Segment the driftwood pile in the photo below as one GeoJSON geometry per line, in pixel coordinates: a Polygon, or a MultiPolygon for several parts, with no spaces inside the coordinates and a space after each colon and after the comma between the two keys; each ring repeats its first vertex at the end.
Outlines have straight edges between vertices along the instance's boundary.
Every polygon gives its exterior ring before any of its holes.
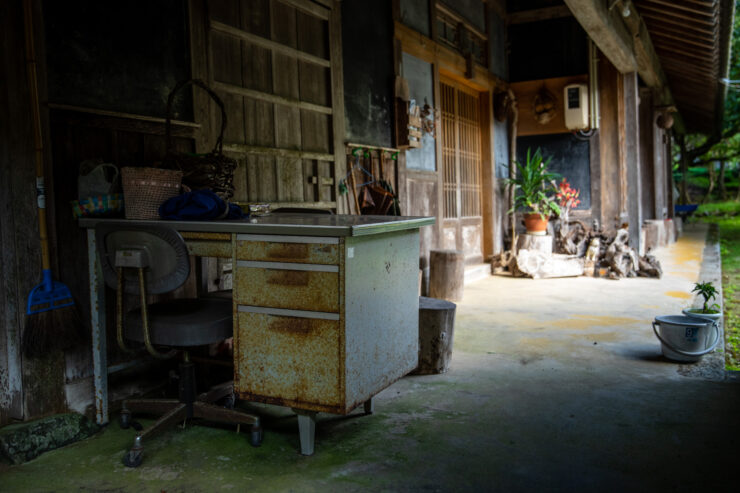
{"type": "MultiPolygon", "coordinates": [[[[583,221],[570,220],[564,228],[562,224],[555,230],[553,250],[557,256],[573,258],[583,262],[583,275],[618,279],[626,277],[648,277],[661,278],[662,270],[659,261],[652,255],[638,256],[637,252],[629,246],[629,233],[626,223],[615,232],[610,233],[603,230],[595,220],[590,228],[583,221]]],[[[510,250],[494,257],[492,264],[492,272],[508,271],[515,275],[527,274],[518,267],[519,254],[514,255],[510,250]]]]}

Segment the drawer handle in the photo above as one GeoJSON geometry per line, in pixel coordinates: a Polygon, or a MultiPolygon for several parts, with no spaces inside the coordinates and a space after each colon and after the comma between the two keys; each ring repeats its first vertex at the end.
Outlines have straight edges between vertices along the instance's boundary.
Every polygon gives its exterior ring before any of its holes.
{"type": "Polygon", "coordinates": [[[267,269],[267,284],[283,286],[305,287],[309,285],[309,271],[293,271],[289,270],[267,269]]]}

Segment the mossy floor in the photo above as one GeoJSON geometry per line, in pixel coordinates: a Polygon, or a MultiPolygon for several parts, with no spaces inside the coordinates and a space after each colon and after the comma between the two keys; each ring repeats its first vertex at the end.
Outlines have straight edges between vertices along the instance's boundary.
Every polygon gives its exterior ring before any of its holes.
{"type": "Polygon", "coordinates": [[[665,361],[649,324],[656,314],[676,313],[691,300],[669,294],[689,291],[698,274],[703,243],[701,233],[687,235],[679,245],[657,252],[667,273],[663,279],[629,279],[618,281],[580,278],[538,281],[492,277],[466,286],[465,301],[459,304],[455,332],[455,350],[448,374],[406,377],[377,396],[374,415],[364,416],[359,410],[346,418],[319,414],[315,456],[299,455],[296,417],[288,410],[265,406],[248,407],[264,417],[265,438],[261,448],[250,447],[246,434],[238,435],[231,429],[195,426],[167,431],[148,443],[143,466],[127,470],[120,461],[133,436],[133,430],[120,430],[115,422],[91,439],[46,454],[26,464],[0,469],[0,491],[270,491],[322,492],[369,491],[706,491],[734,491],[737,484],[730,477],[737,463],[736,449],[740,433],[740,381],[715,376],[711,379],[684,376],[688,366],[665,361]]]}

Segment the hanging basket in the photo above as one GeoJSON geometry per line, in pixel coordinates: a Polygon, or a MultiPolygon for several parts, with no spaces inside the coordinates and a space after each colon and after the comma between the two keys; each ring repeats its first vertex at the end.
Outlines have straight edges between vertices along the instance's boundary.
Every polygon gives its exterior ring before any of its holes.
{"type": "Polygon", "coordinates": [[[191,79],[177,84],[168,97],[167,106],[166,133],[166,143],[167,149],[164,161],[164,167],[181,170],[183,184],[193,190],[210,189],[221,198],[227,201],[233,196],[234,191],[233,178],[237,163],[234,159],[224,155],[222,150],[224,132],[227,122],[224,104],[214,91],[199,79],[191,79]],[[174,152],[171,134],[171,124],[173,100],[176,93],[183,88],[192,84],[199,87],[206,91],[215,102],[221,110],[221,125],[218,139],[212,151],[206,154],[174,152]]]}

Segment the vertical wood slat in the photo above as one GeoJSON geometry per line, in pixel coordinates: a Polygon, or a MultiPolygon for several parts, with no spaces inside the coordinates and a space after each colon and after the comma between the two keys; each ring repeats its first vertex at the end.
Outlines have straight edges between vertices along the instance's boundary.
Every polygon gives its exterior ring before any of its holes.
{"type": "MultiPolygon", "coordinates": [[[[333,173],[334,179],[334,184],[331,189],[332,200],[338,201],[338,179],[346,174],[346,158],[343,145],[345,134],[343,77],[342,50],[342,39],[341,4],[340,0],[334,0],[328,26],[329,53],[331,62],[330,79],[331,101],[333,110],[331,124],[332,124],[333,142],[332,150],[335,157],[333,173]]],[[[338,202],[337,212],[343,212],[342,207],[338,202]]]]}
{"type": "MultiPolygon", "coordinates": [[[[304,202],[304,169],[301,159],[279,157],[275,159],[276,167],[277,200],[284,202],[304,202]]],[[[274,105],[275,146],[281,148],[301,150],[301,139],[302,133],[300,112],[298,108],[274,105]]],[[[296,99],[300,98],[298,62],[295,58],[273,51],[272,56],[273,80],[273,94],[296,99]]],[[[293,48],[297,48],[297,30],[295,9],[282,3],[273,1],[271,5],[271,36],[273,40],[293,48]]]]}

